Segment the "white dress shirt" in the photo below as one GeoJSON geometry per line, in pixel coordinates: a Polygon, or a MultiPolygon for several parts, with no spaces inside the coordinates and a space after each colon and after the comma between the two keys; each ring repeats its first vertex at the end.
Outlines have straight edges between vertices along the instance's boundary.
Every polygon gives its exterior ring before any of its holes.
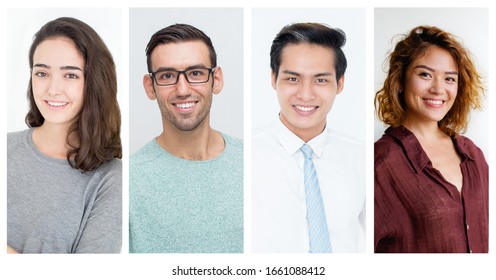
{"type": "MultiPolygon", "coordinates": [[[[267,253],[304,253],[309,251],[309,244],[303,168],[304,158],[300,148],[305,142],[288,130],[279,120],[253,134],[252,149],[252,251],[267,253]]],[[[324,204],[333,253],[344,252],[365,252],[365,146],[357,141],[338,135],[326,128],[322,133],[307,143],[313,149],[313,159],[324,204]]]]}

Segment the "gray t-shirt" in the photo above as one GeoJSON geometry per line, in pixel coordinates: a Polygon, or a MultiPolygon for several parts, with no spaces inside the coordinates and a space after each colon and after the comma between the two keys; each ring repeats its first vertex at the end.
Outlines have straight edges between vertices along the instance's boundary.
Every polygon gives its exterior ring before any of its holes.
{"type": "Polygon", "coordinates": [[[67,160],[50,158],[41,153],[34,145],[32,138],[33,129],[8,134],[8,160],[7,164],[8,204],[8,245],[20,253],[116,253],[120,252],[122,240],[122,164],[120,160],[115,159],[102,165],[95,170],[86,172],[70,167],[67,160]]]}

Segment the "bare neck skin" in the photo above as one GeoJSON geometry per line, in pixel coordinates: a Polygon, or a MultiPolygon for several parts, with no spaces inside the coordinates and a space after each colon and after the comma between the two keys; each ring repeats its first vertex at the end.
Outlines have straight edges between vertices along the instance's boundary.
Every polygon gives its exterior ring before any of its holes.
{"type": "Polygon", "coordinates": [[[210,160],[220,155],[225,150],[225,143],[221,134],[210,127],[209,122],[209,115],[198,127],[190,131],[182,131],[178,129],[173,125],[167,121],[163,119],[163,131],[156,139],[157,143],[164,149],[176,157],[187,160],[200,161],[210,160]]]}
{"type": "Polygon", "coordinates": [[[288,121],[284,116],[283,114],[279,113],[279,117],[282,123],[293,133],[306,143],[307,143],[314,138],[321,134],[324,130],[326,126],[326,120],[325,120],[317,126],[312,128],[299,129],[299,128],[290,125],[288,121]]]}
{"type": "Polygon", "coordinates": [[[444,132],[440,130],[436,122],[425,122],[409,121],[407,118],[403,124],[407,129],[414,133],[417,138],[425,140],[438,140],[442,138],[448,137],[444,132]]]}
{"type": "Polygon", "coordinates": [[[67,159],[67,153],[70,147],[67,143],[67,136],[69,129],[70,125],[64,124],[65,125],[50,124],[46,122],[41,126],[35,128],[33,132],[32,139],[34,144],[39,151],[45,155],[52,158],[63,159],[67,159]]]}

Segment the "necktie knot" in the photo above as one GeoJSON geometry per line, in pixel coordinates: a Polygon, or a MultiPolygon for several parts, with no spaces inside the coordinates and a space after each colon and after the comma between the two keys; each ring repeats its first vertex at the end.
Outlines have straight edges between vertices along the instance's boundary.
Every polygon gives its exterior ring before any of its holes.
{"type": "Polygon", "coordinates": [[[312,159],[312,149],[309,145],[305,144],[303,144],[300,149],[302,152],[306,160],[307,159],[312,159]]]}

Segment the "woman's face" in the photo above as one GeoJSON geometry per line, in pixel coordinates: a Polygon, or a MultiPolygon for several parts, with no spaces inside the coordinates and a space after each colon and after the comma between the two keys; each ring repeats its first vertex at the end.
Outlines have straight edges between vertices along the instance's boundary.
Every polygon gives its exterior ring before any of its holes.
{"type": "Polygon", "coordinates": [[[32,70],[32,85],[33,93],[36,105],[45,119],[44,125],[69,125],[76,120],[83,106],[84,74],[84,59],[76,47],[73,41],[65,37],[56,37],[45,40],[39,44],[34,52],[32,70]]]}
{"type": "Polygon", "coordinates": [[[430,46],[423,56],[413,61],[407,68],[405,86],[404,90],[406,107],[406,121],[411,123],[428,122],[437,122],[443,119],[453,105],[457,95],[458,85],[458,67],[450,53],[436,46],[430,46]]]}

